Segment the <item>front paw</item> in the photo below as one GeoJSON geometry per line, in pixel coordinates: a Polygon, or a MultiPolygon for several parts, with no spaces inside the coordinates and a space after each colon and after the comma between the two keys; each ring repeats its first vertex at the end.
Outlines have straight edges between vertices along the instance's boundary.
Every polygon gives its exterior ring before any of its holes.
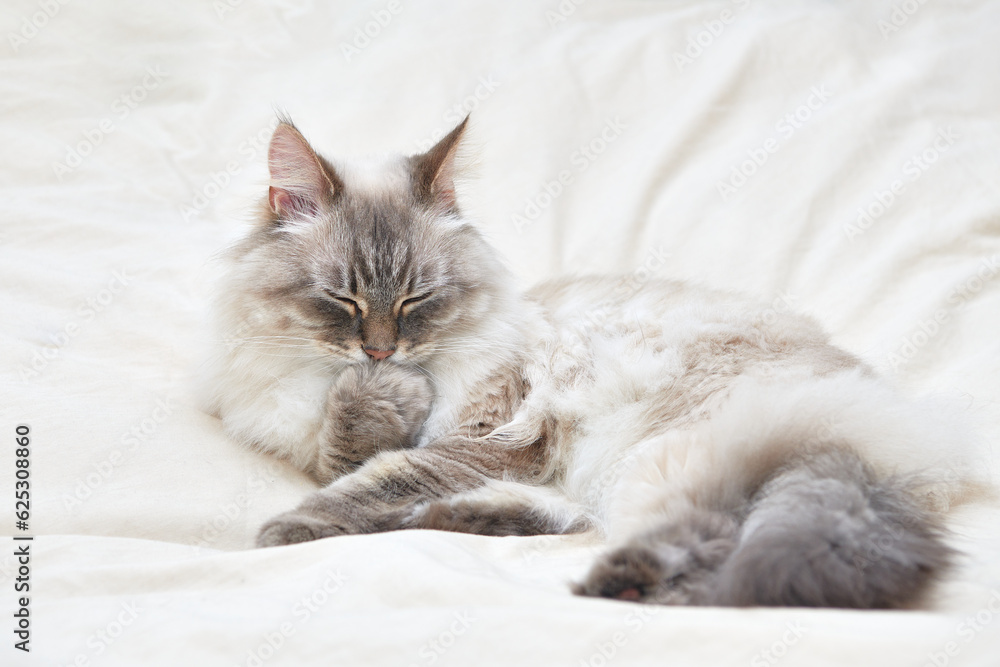
{"type": "Polygon", "coordinates": [[[378,453],[411,447],[430,410],[433,394],[429,381],[418,370],[394,364],[383,362],[354,366],[344,370],[330,391],[322,436],[323,445],[316,465],[317,477],[324,483],[350,472],[378,453]]]}
{"type": "Polygon", "coordinates": [[[292,511],[280,515],[266,522],[260,529],[256,542],[256,547],[264,547],[281,546],[317,540],[326,537],[342,535],[349,531],[323,520],[298,511],[292,511]]]}

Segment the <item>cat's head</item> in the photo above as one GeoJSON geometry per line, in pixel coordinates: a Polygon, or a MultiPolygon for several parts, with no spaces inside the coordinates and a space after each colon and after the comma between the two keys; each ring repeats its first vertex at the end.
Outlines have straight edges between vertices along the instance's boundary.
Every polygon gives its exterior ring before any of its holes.
{"type": "Polygon", "coordinates": [[[296,127],[286,120],[276,127],[269,146],[270,188],[257,228],[234,252],[235,263],[228,282],[230,318],[242,319],[242,339],[273,349],[279,345],[308,350],[349,362],[419,362],[436,353],[447,350],[488,322],[508,288],[509,280],[491,248],[459,212],[455,190],[456,154],[467,123],[463,122],[425,154],[358,163],[328,160],[316,153],[296,127]]]}

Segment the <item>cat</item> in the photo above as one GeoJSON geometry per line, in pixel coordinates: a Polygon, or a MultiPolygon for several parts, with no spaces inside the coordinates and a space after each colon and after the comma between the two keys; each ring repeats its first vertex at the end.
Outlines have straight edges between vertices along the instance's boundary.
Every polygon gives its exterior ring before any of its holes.
{"type": "Polygon", "coordinates": [[[422,528],[496,535],[540,535],[595,531],[611,546],[571,588],[576,594],[650,603],[735,606],[768,605],[895,608],[916,606],[956,558],[943,527],[943,509],[967,491],[972,435],[922,404],[905,399],[861,359],[831,344],[821,327],[809,318],[768,308],[745,297],[680,281],[650,280],[639,286],[625,277],[571,277],[549,281],[521,294],[499,257],[459,207],[455,186],[466,119],[424,154],[363,161],[333,161],[318,154],[289,119],[281,118],[268,147],[270,184],[253,231],[229,252],[217,307],[224,344],[216,357],[212,403],[228,434],[258,451],[282,458],[314,477],[324,488],[262,525],[256,545],[269,548],[339,535],[422,528]]]}

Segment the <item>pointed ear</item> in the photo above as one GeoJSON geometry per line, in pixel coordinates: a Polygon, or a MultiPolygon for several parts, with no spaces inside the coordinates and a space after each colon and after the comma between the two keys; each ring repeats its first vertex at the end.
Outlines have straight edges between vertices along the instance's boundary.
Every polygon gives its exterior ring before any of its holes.
{"type": "Polygon", "coordinates": [[[299,131],[290,123],[282,122],[275,129],[270,142],[268,153],[268,162],[271,179],[269,191],[270,208],[278,215],[313,214],[335,194],[336,186],[319,158],[299,131]]]}
{"type": "Polygon", "coordinates": [[[455,174],[455,161],[457,150],[469,119],[468,115],[459,125],[424,154],[412,157],[416,188],[418,197],[431,203],[436,207],[444,209],[456,209],[456,200],[454,180],[455,174]]]}

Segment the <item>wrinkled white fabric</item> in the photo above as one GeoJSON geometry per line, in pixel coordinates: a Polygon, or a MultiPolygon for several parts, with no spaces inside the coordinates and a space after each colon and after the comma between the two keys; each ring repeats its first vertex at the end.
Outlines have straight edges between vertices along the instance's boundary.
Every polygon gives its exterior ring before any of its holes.
{"type": "Polygon", "coordinates": [[[494,538],[423,531],[339,538],[288,548],[248,551],[258,525],[314,489],[302,474],[238,447],[200,407],[197,382],[206,345],[214,256],[242,233],[266,184],[265,148],[276,109],[286,110],[316,147],[332,155],[425,149],[471,109],[476,178],[463,184],[462,201],[526,285],[553,274],[617,271],[696,279],[814,314],[847,347],[894,377],[905,390],[949,395],[989,442],[1000,436],[1000,279],[1000,88],[1000,5],[990,2],[688,2],[376,0],[364,3],[298,0],[135,3],[11,0],[0,10],[0,146],[0,294],[2,362],[0,513],[4,533],[13,533],[14,427],[31,426],[32,652],[13,650],[16,562],[9,547],[0,555],[0,663],[15,665],[605,665],[616,664],[885,665],[991,665],[1000,653],[1000,506],[995,499],[956,509],[953,543],[967,553],[924,611],[657,609],[569,596],[566,583],[584,572],[600,545],[585,538],[494,538]]]}

